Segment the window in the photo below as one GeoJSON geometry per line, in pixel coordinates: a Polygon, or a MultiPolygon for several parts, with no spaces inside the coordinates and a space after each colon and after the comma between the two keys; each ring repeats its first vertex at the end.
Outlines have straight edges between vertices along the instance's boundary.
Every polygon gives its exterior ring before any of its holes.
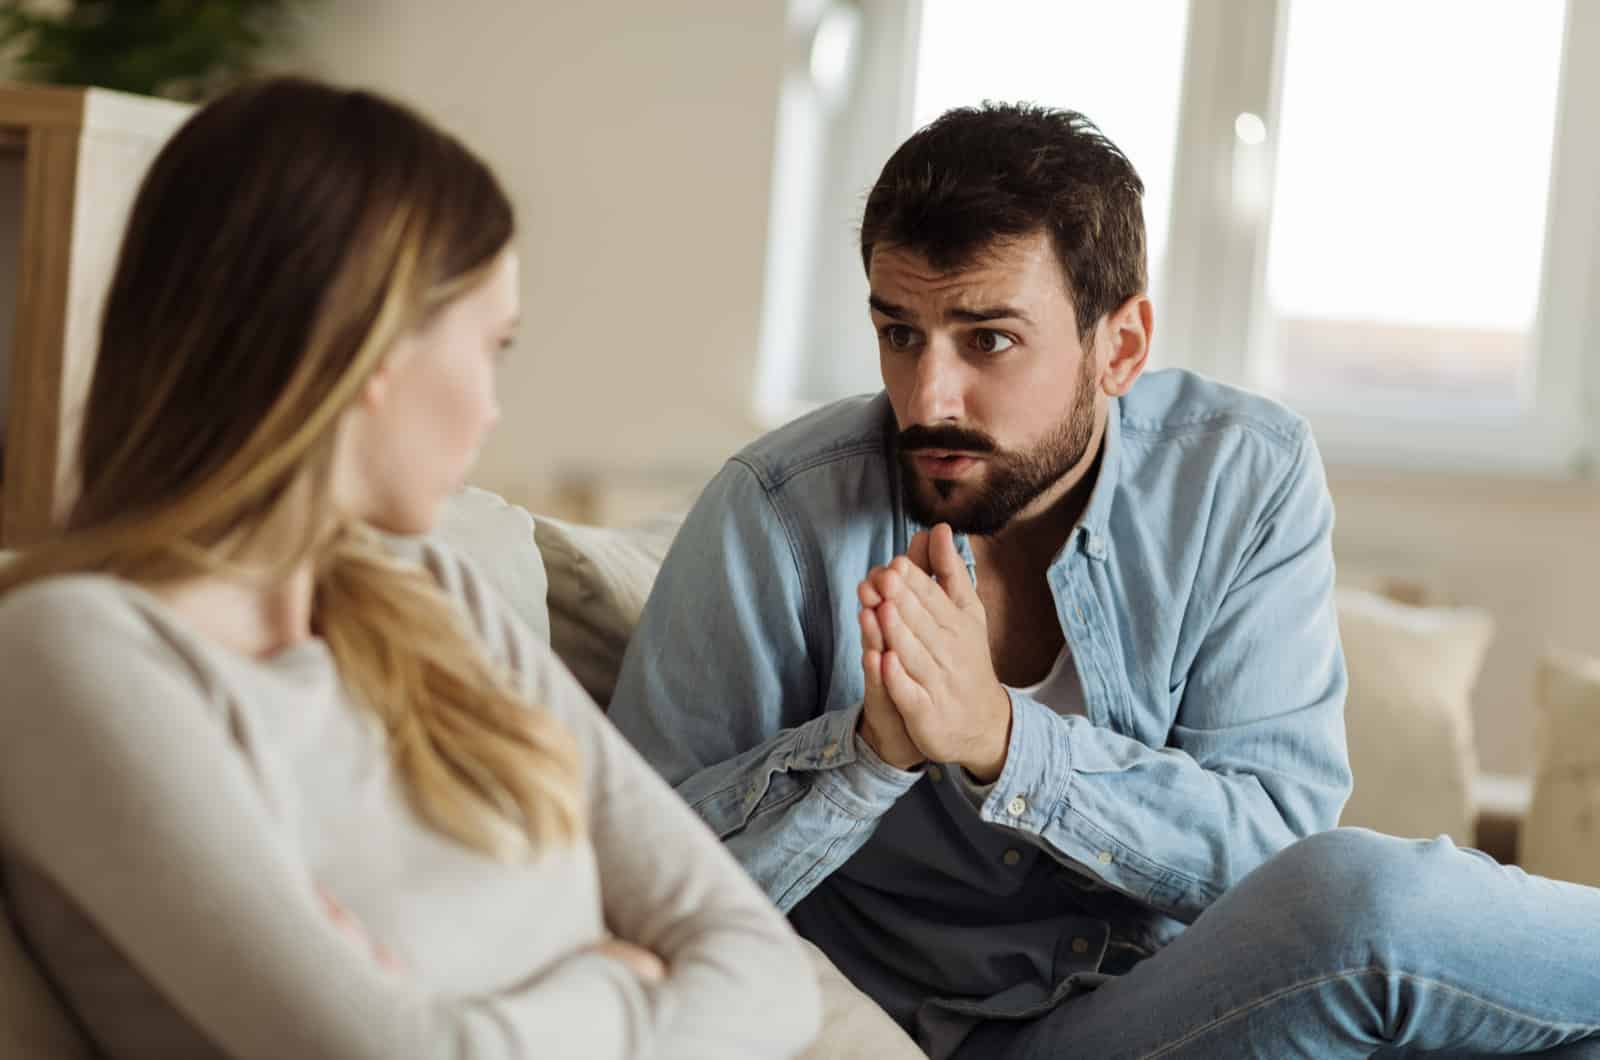
{"type": "Polygon", "coordinates": [[[920,127],[948,109],[989,99],[1032,102],[1081,111],[1127,154],[1144,181],[1150,274],[1154,283],[1164,256],[1179,108],[1188,0],[1123,0],[1113,5],[1100,0],[991,0],[980,5],[967,0],[924,0],[916,63],[913,127],[920,127]],[[1130,78],[1127,53],[1123,49],[1096,46],[1095,42],[1138,39],[1140,74],[1130,78]]]}
{"type": "Polygon", "coordinates": [[[1294,0],[1288,7],[1273,206],[1267,256],[1268,339],[1260,382],[1301,405],[1344,408],[1375,401],[1448,416],[1453,411],[1515,414],[1527,409],[1537,375],[1534,349],[1565,7],[1563,0],[1464,4],[1456,0],[1343,0],[1339,3],[1294,0]],[[1424,76],[1418,76],[1415,43],[1435,37],[1448,20],[1448,44],[1431,49],[1424,76]],[[1357,55],[1363,74],[1350,76],[1357,55]]]}
{"type": "MultiPolygon", "coordinates": [[[[862,198],[881,162],[905,134],[950,106],[992,99],[1026,99],[1083,111],[1129,154],[1146,182],[1157,358],[1276,395],[1309,416],[1330,461],[1571,474],[1599,453],[1600,371],[1585,368],[1600,337],[1600,132],[1584,102],[1600,98],[1600,5],[1578,0],[1078,0],[875,0],[850,6],[877,28],[833,128],[851,130],[850,173],[829,191],[834,230],[816,233],[817,246],[845,235],[850,253],[862,198]]],[[[860,305],[866,291],[857,262],[853,275],[812,266],[812,305],[831,320],[828,344],[810,346],[792,392],[812,402],[875,386],[876,362],[860,305]]]]}

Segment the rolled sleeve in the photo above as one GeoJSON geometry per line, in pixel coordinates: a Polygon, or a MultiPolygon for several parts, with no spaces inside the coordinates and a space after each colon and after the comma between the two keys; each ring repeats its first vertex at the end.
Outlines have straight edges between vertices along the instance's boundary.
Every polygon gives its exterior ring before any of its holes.
{"type": "Polygon", "coordinates": [[[969,798],[981,792],[980,816],[989,823],[1038,835],[1068,797],[1072,774],[1071,730],[1054,711],[1025,694],[1011,690],[1012,720],[1005,767],[992,785],[979,786],[961,772],[961,783],[969,789],[969,798]]]}

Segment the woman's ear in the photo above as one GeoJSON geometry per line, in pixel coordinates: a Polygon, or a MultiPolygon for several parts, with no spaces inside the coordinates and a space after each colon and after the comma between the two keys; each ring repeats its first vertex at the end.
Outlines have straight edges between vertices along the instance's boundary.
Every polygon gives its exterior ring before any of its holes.
{"type": "Polygon", "coordinates": [[[418,339],[413,331],[400,336],[381,357],[378,364],[362,385],[356,405],[370,413],[380,412],[386,405],[396,384],[396,374],[409,359],[418,339]]]}
{"type": "Polygon", "coordinates": [[[386,356],[376,369],[370,374],[361,387],[357,404],[365,411],[373,413],[381,411],[386,403],[393,384],[392,359],[386,356]]]}

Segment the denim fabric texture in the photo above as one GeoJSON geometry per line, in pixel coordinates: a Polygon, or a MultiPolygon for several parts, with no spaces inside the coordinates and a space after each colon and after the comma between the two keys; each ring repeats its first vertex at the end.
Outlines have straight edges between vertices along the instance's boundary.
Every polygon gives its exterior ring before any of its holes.
{"type": "MultiPolygon", "coordinates": [[[[1234,887],[1298,840],[1333,828],[1351,787],[1342,715],[1346,682],[1333,601],[1332,508],[1321,461],[1305,421],[1275,403],[1179,370],[1149,373],[1110,408],[1097,477],[1085,512],[1047,570],[1058,622],[1081,682],[1083,715],[1065,714],[1014,690],[1009,750],[1001,777],[979,798],[941,763],[905,772],[882,762],[856,733],[864,690],[856,586],[872,567],[901,554],[920,525],[904,511],[894,416],[884,394],[839,401],[762,438],[729,461],[696,502],[666,559],[630,646],[611,707],[611,719],[712,828],[791,921],[937,1058],[951,1056],[976,1026],[1005,1050],[981,1055],[1056,1056],[1057,1022],[1158,954],[1234,887]]],[[[1113,1056],[1103,1034],[1080,1055],[1113,1056]]],[[[1147,1015],[1133,1006],[1111,1018],[1139,1023],[1147,1015]]]]}

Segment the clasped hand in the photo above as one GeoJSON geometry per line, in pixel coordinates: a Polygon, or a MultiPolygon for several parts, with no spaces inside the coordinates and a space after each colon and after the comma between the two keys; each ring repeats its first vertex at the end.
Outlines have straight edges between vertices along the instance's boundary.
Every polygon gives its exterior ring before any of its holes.
{"type": "Polygon", "coordinates": [[[995,780],[1003,768],[1010,734],[1010,697],[996,676],[989,646],[986,614],[947,523],[913,536],[906,554],[870,571],[858,588],[866,692],[859,732],[879,757],[892,766],[906,770],[926,760],[959,764],[982,783],[995,780]]]}

